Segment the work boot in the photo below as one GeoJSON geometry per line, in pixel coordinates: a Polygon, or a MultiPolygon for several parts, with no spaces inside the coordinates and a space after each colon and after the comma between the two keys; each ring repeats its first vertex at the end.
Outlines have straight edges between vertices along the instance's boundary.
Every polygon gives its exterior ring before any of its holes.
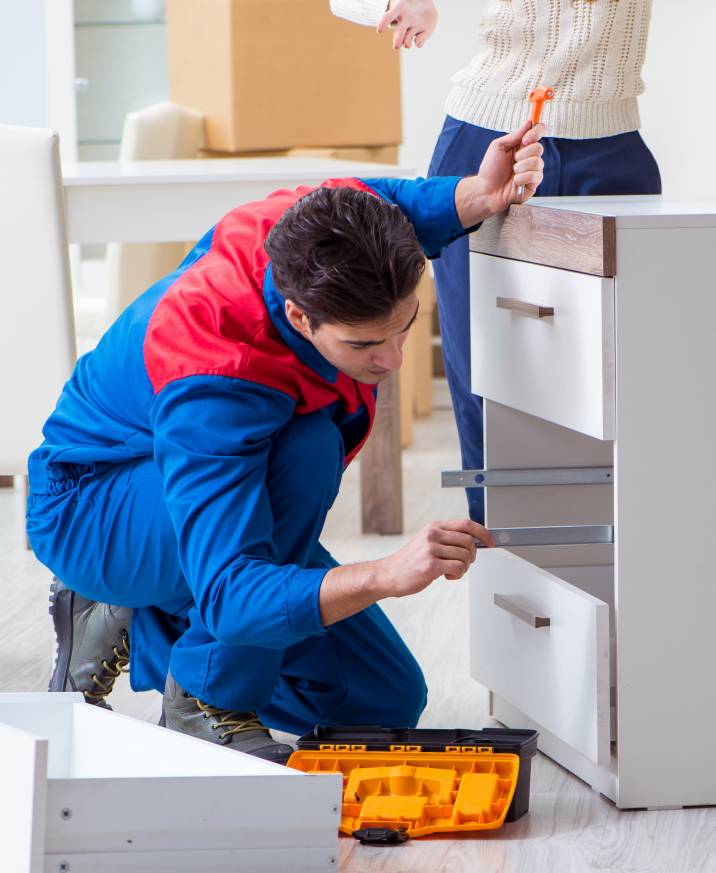
{"type": "Polygon", "coordinates": [[[48,688],[49,692],[81,691],[88,703],[110,709],[106,699],[113,689],[115,681],[122,672],[128,672],[129,658],[129,632],[132,609],[88,600],[68,588],[56,577],[51,586],[49,611],[53,619],[57,648],[55,667],[48,688]]]}
{"type": "Polygon", "coordinates": [[[276,763],[285,764],[293,751],[292,746],[275,741],[266,727],[260,722],[255,712],[239,712],[210,706],[193,697],[176,683],[170,673],[166,681],[160,725],[179,732],[221,745],[229,745],[233,749],[276,763]]]}

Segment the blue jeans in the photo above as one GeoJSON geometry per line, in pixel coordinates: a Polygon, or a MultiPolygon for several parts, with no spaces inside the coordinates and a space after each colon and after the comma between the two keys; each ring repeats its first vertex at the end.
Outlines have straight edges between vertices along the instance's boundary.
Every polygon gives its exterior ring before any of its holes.
{"type": "MultiPolygon", "coordinates": [[[[551,138],[543,139],[545,168],[543,181],[536,193],[540,196],[660,194],[661,180],[656,161],[638,133],[635,131],[605,138],[578,140],[551,138]]],[[[484,467],[482,398],[471,393],[468,237],[463,237],[449,246],[433,264],[436,279],[438,308],[442,338],[442,350],[459,436],[463,469],[480,469],[484,467]]],[[[428,175],[468,175],[476,173],[489,144],[503,133],[482,128],[447,116],[435,148],[428,175]]],[[[484,523],[484,489],[466,489],[470,518],[484,523]]]]}
{"type": "MultiPolygon", "coordinates": [[[[376,604],[286,649],[225,645],[214,640],[201,622],[178,559],[177,539],[165,505],[160,471],[150,457],[118,465],[99,465],[81,470],[68,466],[66,480],[48,479],[43,469],[30,469],[31,493],[28,503],[27,530],[35,555],[73,590],[90,599],[134,608],[131,630],[130,682],[135,690],[163,689],[168,669],[183,688],[210,705],[242,711],[256,711],[269,727],[300,734],[318,724],[415,725],[426,703],[427,692],[421,669],[381,609],[376,604]]],[[[274,532],[280,563],[332,568],[337,564],[318,539],[341,480],[344,450],[339,430],[327,415],[317,413],[295,417],[274,439],[267,478],[275,526],[274,532]]]]}

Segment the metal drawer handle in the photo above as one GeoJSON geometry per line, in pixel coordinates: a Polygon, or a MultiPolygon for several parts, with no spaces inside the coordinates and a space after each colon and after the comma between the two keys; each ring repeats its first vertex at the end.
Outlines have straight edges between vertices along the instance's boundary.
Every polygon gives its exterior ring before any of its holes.
{"type": "Polygon", "coordinates": [[[534,628],[549,627],[551,623],[550,618],[536,615],[516,604],[513,599],[507,596],[496,593],[494,595],[494,604],[500,608],[506,611],[534,628]]]}
{"type": "Polygon", "coordinates": [[[547,317],[553,317],[555,313],[554,308],[519,300],[513,298],[497,297],[496,302],[497,308],[508,310],[539,319],[547,317]]]}

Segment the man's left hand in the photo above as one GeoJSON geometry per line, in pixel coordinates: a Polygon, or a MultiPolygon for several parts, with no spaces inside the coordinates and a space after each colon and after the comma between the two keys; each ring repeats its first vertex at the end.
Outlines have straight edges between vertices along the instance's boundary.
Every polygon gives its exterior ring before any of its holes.
{"type": "Polygon", "coordinates": [[[546,133],[546,126],[540,123],[533,127],[529,121],[517,130],[493,140],[486,152],[476,176],[464,178],[458,185],[456,192],[456,205],[461,223],[466,228],[473,226],[491,215],[502,211],[514,203],[525,203],[534,195],[543,178],[544,164],[542,157],[543,147],[539,141],[546,133]],[[524,186],[523,194],[518,195],[519,186],[524,186]]]}

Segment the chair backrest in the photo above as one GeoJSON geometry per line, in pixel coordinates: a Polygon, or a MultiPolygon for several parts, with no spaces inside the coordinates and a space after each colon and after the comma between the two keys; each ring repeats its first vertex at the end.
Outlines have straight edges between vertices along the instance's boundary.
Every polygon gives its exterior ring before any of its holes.
{"type": "Polygon", "coordinates": [[[201,114],[170,102],[161,102],[127,114],[124,123],[120,148],[119,161],[180,159],[194,159],[203,142],[203,118],[201,114]]]}
{"type": "Polygon", "coordinates": [[[52,411],[75,362],[76,349],[58,134],[48,130],[0,125],[0,324],[2,328],[0,349],[0,474],[19,475],[27,471],[27,454],[42,441],[41,426],[52,411]]]}

